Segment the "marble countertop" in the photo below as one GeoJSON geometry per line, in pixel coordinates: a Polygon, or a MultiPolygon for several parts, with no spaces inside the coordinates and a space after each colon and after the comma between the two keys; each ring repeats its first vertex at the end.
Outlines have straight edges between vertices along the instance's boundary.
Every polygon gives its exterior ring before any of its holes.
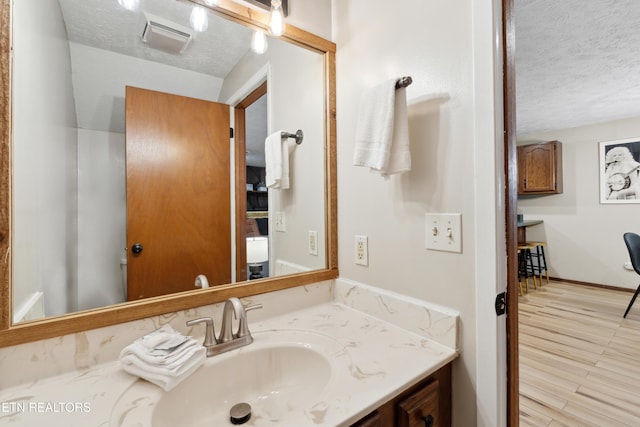
{"type": "MultiPolygon", "coordinates": [[[[303,331],[322,335],[335,344],[329,353],[332,369],[331,377],[323,391],[304,407],[266,416],[255,416],[245,425],[254,426],[282,425],[283,420],[296,419],[296,426],[335,426],[350,425],[408,387],[418,382],[458,357],[457,347],[443,344],[441,339],[433,339],[427,336],[435,330],[438,322],[445,324],[446,334],[453,334],[455,343],[457,316],[437,317],[429,307],[417,307],[412,301],[414,316],[419,315],[431,325],[415,326],[428,332],[423,334],[408,330],[379,316],[369,314],[348,304],[355,292],[347,286],[342,294],[348,296],[331,302],[324,302],[295,311],[248,322],[256,340],[251,345],[207,359],[206,366],[268,344],[264,340],[280,331],[303,331]]],[[[158,387],[125,373],[117,360],[82,370],[70,372],[0,391],[0,425],[23,426],[45,425],[50,426],[152,426],[151,415],[156,404],[164,392],[158,387]]],[[[400,311],[393,307],[400,303],[382,294],[370,297],[389,315],[397,316],[400,311]]],[[[227,419],[215,425],[233,425],[227,419]]],[[[412,316],[403,307],[401,316],[412,316]]],[[[212,378],[210,387],[216,387],[216,380],[212,378]]],[[[254,408],[259,415],[262,408],[254,408]]],[[[223,403],[231,406],[234,402],[223,403]]]]}

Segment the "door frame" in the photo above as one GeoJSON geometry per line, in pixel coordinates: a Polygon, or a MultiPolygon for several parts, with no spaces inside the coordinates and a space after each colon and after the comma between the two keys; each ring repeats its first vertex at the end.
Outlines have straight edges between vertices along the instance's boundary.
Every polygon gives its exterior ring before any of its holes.
{"type": "Polygon", "coordinates": [[[507,250],[507,318],[506,326],[507,344],[507,418],[509,426],[519,426],[519,369],[518,324],[517,235],[517,169],[516,146],[516,109],[515,86],[516,81],[515,66],[515,41],[514,0],[502,0],[502,49],[504,136],[504,170],[506,186],[504,195],[505,217],[505,230],[507,250]]]}
{"type": "Polygon", "coordinates": [[[234,108],[235,168],[235,177],[236,187],[235,191],[236,233],[236,282],[245,281],[247,276],[246,247],[246,218],[247,214],[246,193],[246,109],[263,96],[267,94],[267,81],[265,81],[243,98],[239,102],[234,108]]]}

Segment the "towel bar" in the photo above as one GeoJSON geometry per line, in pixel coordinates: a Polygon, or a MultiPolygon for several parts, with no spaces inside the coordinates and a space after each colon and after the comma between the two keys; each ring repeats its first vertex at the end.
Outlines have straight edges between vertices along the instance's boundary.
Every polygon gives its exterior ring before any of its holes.
{"type": "Polygon", "coordinates": [[[412,78],[410,76],[406,76],[401,78],[396,82],[395,88],[398,89],[409,86],[412,82],[412,78]]]}
{"type": "Polygon", "coordinates": [[[298,146],[302,143],[304,135],[302,130],[296,130],[298,131],[294,134],[286,132],[281,132],[281,137],[284,138],[295,138],[295,141],[298,146]]]}

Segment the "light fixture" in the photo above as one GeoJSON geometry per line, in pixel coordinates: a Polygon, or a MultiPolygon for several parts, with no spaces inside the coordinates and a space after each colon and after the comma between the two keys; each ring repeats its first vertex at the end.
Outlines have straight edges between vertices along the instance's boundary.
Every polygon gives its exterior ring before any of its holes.
{"type": "Polygon", "coordinates": [[[139,4],[139,0],[117,0],[120,5],[120,6],[127,10],[134,11],[138,9],[139,4]]]}
{"type": "Polygon", "coordinates": [[[284,34],[285,28],[284,13],[282,7],[282,0],[271,0],[270,19],[269,27],[271,33],[275,36],[280,36],[284,34]]]}
{"type": "Polygon", "coordinates": [[[247,258],[247,262],[249,266],[250,275],[249,279],[251,280],[263,277],[262,274],[262,263],[268,260],[268,237],[247,237],[246,240],[247,258]]]}
{"type": "Polygon", "coordinates": [[[194,6],[191,13],[190,18],[190,22],[191,26],[195,31],[200,32],[204,32],[208,27],[208,18],[206,10],[201,6],[194,6]]]}
{"type": "Polygon", "coordinates": [[[252,36],[251,47],[252,51],[258,54],[262,54],[266,52],[268,45],[266,36],[264,32],[260,30],[256,30],[252,36]]]}

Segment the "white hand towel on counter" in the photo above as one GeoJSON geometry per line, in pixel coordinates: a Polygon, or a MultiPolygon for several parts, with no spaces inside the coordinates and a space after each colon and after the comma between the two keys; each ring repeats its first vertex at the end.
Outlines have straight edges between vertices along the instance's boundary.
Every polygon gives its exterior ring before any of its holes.
{"type": "Polygon", "coordinates": [[[384,176],[409,171],[411,167],[406,99],[406,88],[395,89],[397,79],[389,80],[366,91],[363,95],[359,104],[358,119],[353,164],[357,166],[367,166],[378,171],[384,176]]]}
{"type": "Polygon", "coordinates": [[[282,138],[282,130],[278,130],[267,137],[265,141],[266,184],[268,188],[281,189],[288,189],[290,185],[289,176],[289,157],[292,147],[289,145],[288,138],[282,138]]]}
{"type": "Polygon", "coordinates": [[[175,331],[168,324],[136,340],[121,351],[119,358],[125,372],[135,375],[155,384],[168,391],[188,376],[202,364],[206,358],[206,349],[193,338],[185,336],[175,331]]]}
{"type": "Polygon", "coordinates": [[[177,347],[172,351],[168,353],[164,350],[158,349],[149,349],[140,343],[136,341],[122,350],[120,358],[128,356],[134,356],[141,360],[141,362],[151,365],[161,366],[171,368],[185,362],[192,357],[193,353],[202,346],[194,339],[188,339],[189,340],[177,347]]]}
{"type": "Polygon", "coordinates": [[[123,364],[125,372],[135,376],[137,376],[160,387],[165,391],[169,391],[170,390],[192,374],[202,363],[206,358],[204,350],[206,350],[202,347],[203,351],[200,363],[194,360],[191,364],[186,364],[180,374],[169,375],[164,372],[156,372],[150,369],[146,366],[141,366],[138,364],[133,362],[126,357],[121,361],[123,364]]]}

